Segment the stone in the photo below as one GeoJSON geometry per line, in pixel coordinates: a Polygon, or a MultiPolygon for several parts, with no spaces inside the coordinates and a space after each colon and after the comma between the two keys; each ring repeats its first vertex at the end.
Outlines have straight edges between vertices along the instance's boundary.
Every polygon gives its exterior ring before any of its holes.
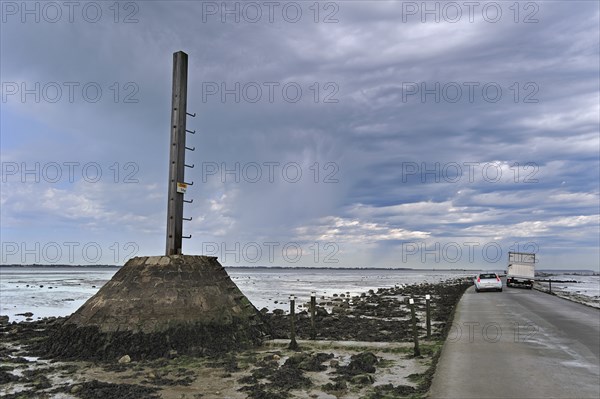
{"type": "Polygon", "coordinates": [[[328,316],[328,312],[327,311],[324,307],[317,306],[315,309],[316,316],[319,317],[324,317],[328,316]]]}
{"type": "Polygon", "coordinates": [[[70,393],[75,394],[81,391],[82,388],[81,385],[73,385],[70,390],[70,393]]]}
{"type": "Polygon", "coordinates": [[[123,355],[118,361],[119,364],[126,364],[131,362],[131,359],[129,355],[123,355]]]}
{"type": "Polygon", "coordinates": [[[374,383],[374,379],[372,375],[368,374],[360,374],[351,378],[351,383],[357,385],[361,385],[361,386],[373,384],[374,383]]]}
{"type": "Polygon", "coordinates": [[[205,355],[218,354],[237,349],[243,349],[260,345],[268,332],[261,315],[234,283],[216,257],[184,255],[141,257],[132,258],[92,297],[67,319],[63,325],[46,341],[45,347],[49,356],[66,359],[112,360],[126,353],[134,359],[168,357],[175,351],[179,355],[205,355]]]}
{"type": "Polygon", "coordinates": [[[159,265],[164,266],[169,265],[171,262],[170,258],[168,256],[164,256],[162,257],[161,257],[158,263],[159,265]]]}

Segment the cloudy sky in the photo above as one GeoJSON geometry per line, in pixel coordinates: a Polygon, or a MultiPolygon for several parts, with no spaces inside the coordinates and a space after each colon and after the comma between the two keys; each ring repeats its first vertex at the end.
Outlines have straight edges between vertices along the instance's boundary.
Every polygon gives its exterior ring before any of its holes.
{"type": "Polygon", "coordinates": [[[397,1],[263,2],[138,1],[134,2],[2,2],[1,36],[1,150],[2,162],[1,221],[2,263],[121,264],[132,255],[161,255],[165,249],[167,175],[173,53],[180,50],[189,54],[188,111],[198,116],[188,119],[187,146],[196,148],[186,154],[188,189],[184,215],[194,220],[184,223],[184,253],[218,255],[224,265],[474,268],[504,269],[508,250],[536,251],[541,268],[599,269],[599,3],[594,1],[486,2],[401,2],[397,1]]]}

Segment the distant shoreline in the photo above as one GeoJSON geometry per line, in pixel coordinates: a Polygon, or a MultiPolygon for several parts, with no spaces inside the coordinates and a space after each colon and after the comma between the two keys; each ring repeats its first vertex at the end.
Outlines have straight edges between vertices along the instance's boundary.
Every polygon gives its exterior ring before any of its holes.
{"type": "MultiPolygon", "coordinates": [[[[266,269],[271,270],[340,270],[391,271],[422,271],[433,272],[437,271],[442,272],[476,272],[484,270],[498,271],[502,268],[492,269],[478,269],[454,268],[450,269],[438,268],[423,268],[387,267],[327,267],[317,266],[313,267],[303,266],[223,266],[229,270],[262,270],[266,269]]],[[[56,269],[63,268],[84,269],[88,268],[103,269],[117,269],[122,267],[122,265],[80,265],[58,264],[0,264],[0,269],[36,268],[41,269],[56,269]]],[[[535,273],[556,274],[574,274],[596,275],[599,273],[590,269],[538,269],[535,273]]]]}
{"type": "MultiPolygon", "coordinates": [[[[462,269],[458,268],[452,269],[443,269],[429,268],[425,269],[405,268],[397,268],[391,267],[387,268],[381,267],[319,267],[297,266],[223,266],[227,269],[242,269],[246,270],[251,269],[291,270],[370,270],[393,271],[460,271],[478,271],[482,269],[462,269]]],[[[0,264],[0,268],[68,268],[119,268],[123,265],[80,265],[58,264],[10,264],[6,265],[0,264]]]]}

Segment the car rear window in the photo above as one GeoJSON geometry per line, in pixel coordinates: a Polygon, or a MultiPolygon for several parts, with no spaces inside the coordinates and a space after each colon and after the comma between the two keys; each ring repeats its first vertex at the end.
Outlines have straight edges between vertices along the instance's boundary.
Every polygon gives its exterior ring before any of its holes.
{"type": "Polygon", "coordinates": [[[480,274],[480,278],[483,279],[496,279],[496,274],[480,274]]]}

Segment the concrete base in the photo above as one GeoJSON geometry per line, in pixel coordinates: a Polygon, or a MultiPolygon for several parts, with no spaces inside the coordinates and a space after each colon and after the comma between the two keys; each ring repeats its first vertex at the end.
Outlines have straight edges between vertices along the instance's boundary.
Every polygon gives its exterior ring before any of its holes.
{"type": "Polygon", "coordinates": [[[180,255],[157,257],[139,257],[129,260],[98,292],[76,311],[48,341],[46,346],[49,354],[56,357],[78,358],[115,359],[126,354],[134,358],[148,358],[164,356],[172,353],[198,355],[223,352],[260,344],[266,330],[259,313],[233,282],[215,257],[180,255]]]}

